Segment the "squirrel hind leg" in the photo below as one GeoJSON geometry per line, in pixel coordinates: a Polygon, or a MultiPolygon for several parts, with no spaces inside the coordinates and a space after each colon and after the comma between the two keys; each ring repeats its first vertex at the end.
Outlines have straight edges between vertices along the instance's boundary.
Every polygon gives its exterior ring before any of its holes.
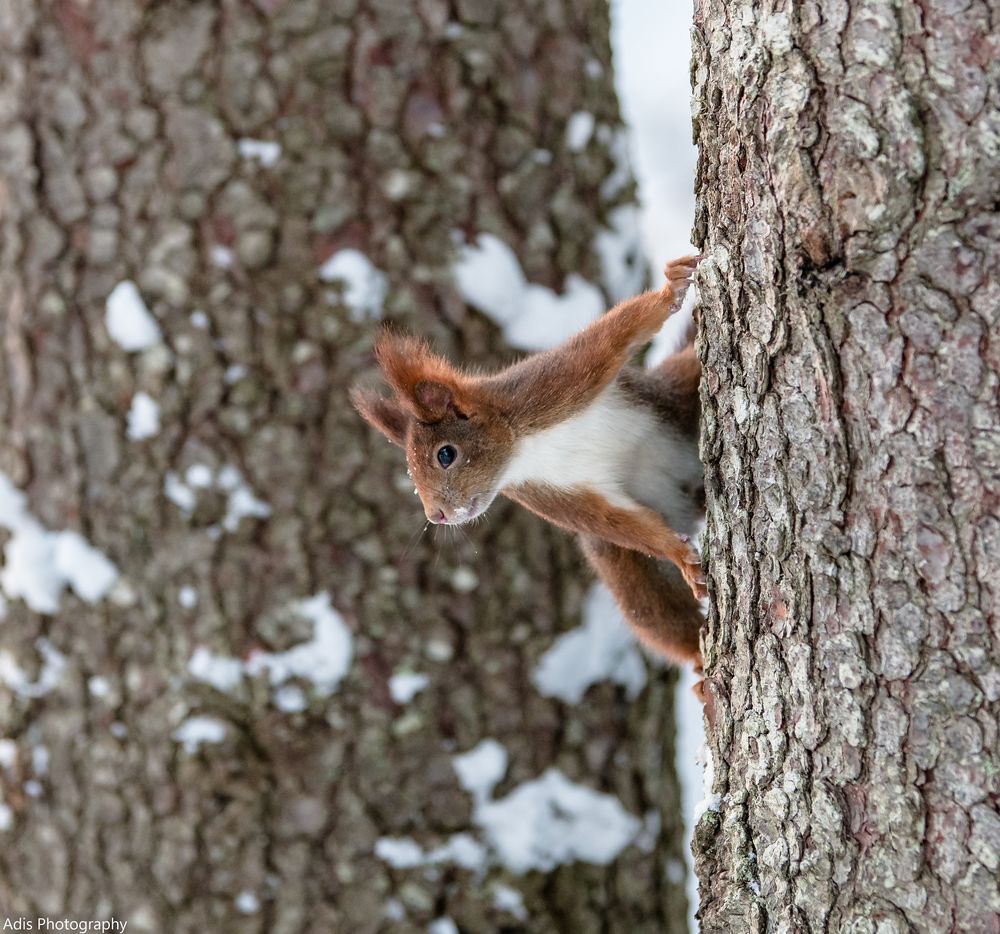
{"type": "Polygon", "coordinates": [[[700,606],[677,567],[669,562],[658,560],[592,536],[580,536],[582,550],[594,571],[611,592],[622,611],[625,619],[641,641],[659,655],[677,663],[691,662],[699,669],[702,663],[699,638],[703,617],[700,606]]]}

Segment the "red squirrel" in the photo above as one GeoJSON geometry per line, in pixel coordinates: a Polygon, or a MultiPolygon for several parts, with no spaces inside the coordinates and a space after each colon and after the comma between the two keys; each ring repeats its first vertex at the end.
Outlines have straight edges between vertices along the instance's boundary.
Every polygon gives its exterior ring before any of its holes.
{"type": "Polygon", "coordinates": [[[632,355],[658,332],[685,294],[700,257],[690,256],[667,263],[665,286],[622,302],[566,342],[487,376],[461,370],[433,353],[423,341],[383,330],[375,341],[374,353],[393,398],[355,386],[350,399],[363,417],[406,452],[407,464],[429,522],[459,525],[481,516],[501,494],[560,527],[578,533],[586,559],[613,594],[630,626],[648,647],[674,661],[691,661],[700,669],[699,632],[703,617],[697,600],[707,594],[697,555],[688,541],[704,509],[703,473],[698,451],[700,365],[691,342],[651,371],[626,366],[632,355]]]}

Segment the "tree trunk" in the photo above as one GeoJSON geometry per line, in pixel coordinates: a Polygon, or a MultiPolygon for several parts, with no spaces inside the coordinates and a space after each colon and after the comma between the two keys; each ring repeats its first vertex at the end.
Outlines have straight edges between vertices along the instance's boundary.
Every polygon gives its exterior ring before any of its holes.
{"type": "Polygon", "coordinates": [[[499,331],[463,305],[452,279],[456,242],[487,230],[514,247],[528,279],[559,289],[568,271],[599,278],[594,239],[613,207],[633,197],[614,155],[620,122],[612,89],[605,4],[598,0],[381,2],[286,0],[168,3],[2,0],[0,4],[0,472],[0,524],[6,611],[0,603],[0,913],[128,921],[128,931],[413,932],[446,915],[464,931],[683,931],[685,914],[678,796],[672,761],[672,678],[657,671],[634,703],[613,683],[598,684],[577,707],[540,695],[530,675],[557,635],[578,624],[588,581],[572,541],[514,507],[496,507],[490,523],[457,540],[415,535],[424,523],[399,454],[362,423],[346,402],[346,386],[370,368],[376,306],[317,276],[322,263],[345,248],[359,249],[386,278],[385,316],[467,362],[498,363],[499,331]],[[555,766],[572,781],[613,796],[650,830],[605,866],[574,860],[519,876],[494,857],[475,868],[429,853],[465,832],[487,843],[452,761],[488,737],[510,755],[495,800],[555,766]],[[598,127],[583,146],[566,144],[573,112],[593,112],[598,127]],[[428,685],[408,702],[392,695],[391,675],[427,675],[428,685]],[[375,845],[409,837],[412,866],[375,845]]]}
{"type": "Polygon", "coordinates": [[[706,642],[709,677],[708,730],[720,806],[700,819],[696,841],[704,931],[985,932],[1000,930],[998,704],[1000,685],[997,615],[1000,480],[998,191],[1000,187],[1000,65],[995,4],[807,2],[782,9],[745,1],[700,0],[695,23],[696,134],[700,147],[696,235],[706,255],[701,290],[704,428],[712,605],[706,642]]]}

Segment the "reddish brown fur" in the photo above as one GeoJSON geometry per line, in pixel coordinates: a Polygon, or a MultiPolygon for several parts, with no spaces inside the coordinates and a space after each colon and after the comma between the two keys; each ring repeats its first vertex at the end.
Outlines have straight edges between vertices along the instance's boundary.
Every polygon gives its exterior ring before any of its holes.
{"type": "MultiPolygon", "coordinates": [[[[672,356],[653,371],[631,371],[624,367],[634,352],[657,333],[689,282],[697,258],[687,257],[667,265],[667,285],[621,303],[563,345],[530,357],[498,373],[481,377],[461,370],[433,353],[424,341],[383,332],[376,340],[375,354],[394,399],[355,387],[350,396],[361,415],[393,442],[405,448],[410,472],[429,518],[439,510],[458,516],[476,497],[496,494],[496,483],[519,437],[551,427],[581,411],[616,379],[622,391],[680,430],[689,445],[696,443],[698,428],[698,385],[700,367],[692,346],[672,356]],[[451,469],[442,468],[436,454],[445,443],[459,452],[451,469]]],[[[542,517],[581,536],[581,543],[590,563],[615,596],[630,624],[647,645],[671,659],[700,662],[697,644],[702,615],[694,597],[705,594],[696,553],[655,511],[637,504],[633,509],[614,505],[598,492],[584,488],[568,490],[533,484],[500,491],[542,517]]],[[[687,501],[697,503],[701,490],[686,490],[687,501]]]]}
{"type": "Polygon", "coordinates": [[[701,665],[699,634],[702,619],[700,607],[682,576],[674,566],[592,536],[580,535],[580,542],[585,555],[594,570],[613,594],[625,617],[642,642],[658,653],[676,662],[693,662],[696,667],[701,665]]]}
{"type": "Polygon", "coordinates": [[[707,595],[701,580],[699,559],[691,546],[667,526],[660,514],[643,506],[627,509],[613,504],[600,494],[592,490],[571,491],[533,484],[524,484],[513,489],[504,491],[504,495],[560,527],[597,538],[646,555],[665,559],[675,564],[694,593],[700,597],[707,595]]]}

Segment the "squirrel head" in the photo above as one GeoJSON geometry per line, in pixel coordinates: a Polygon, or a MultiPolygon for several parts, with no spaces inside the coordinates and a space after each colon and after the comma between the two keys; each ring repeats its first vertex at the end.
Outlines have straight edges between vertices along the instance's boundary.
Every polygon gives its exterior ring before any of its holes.
{"type": "Polygon", "coordinates": [[[374,354],[393,396],[388,398],[356,385],[351,391],[351,400],[361,415],[391,441],[405,450],[409,473],[430,522],[461,525],[484,513],[499,492],[502,473],[513,453],[515,434],[477,378],[461,372],[444,359],[434,354],[422,340],[398,336],[384,330],[375,341],[374,354]]]}

